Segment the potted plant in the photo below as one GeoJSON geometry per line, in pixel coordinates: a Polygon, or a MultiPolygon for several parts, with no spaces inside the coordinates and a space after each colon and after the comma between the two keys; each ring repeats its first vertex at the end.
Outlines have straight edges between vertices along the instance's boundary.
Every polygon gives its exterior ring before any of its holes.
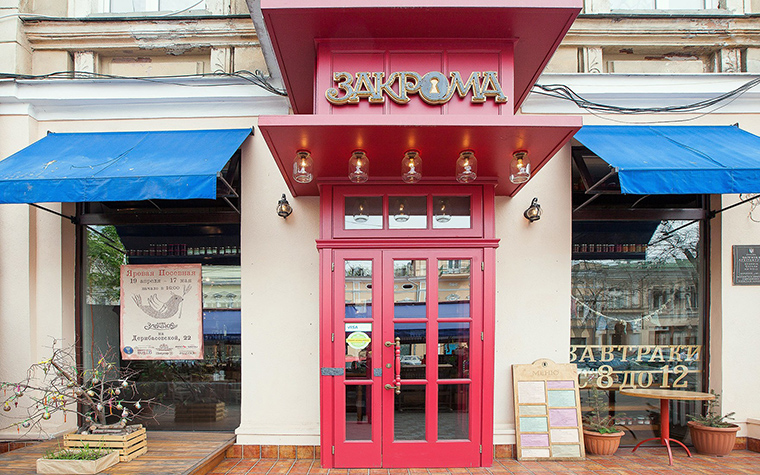
{"type": "Polygon", "coordinates": [[[687,423],[695,449],[698,453],[708,455],[723,456],[728,454],[732,451],[735,444],[736,434],[740,428],[736,425],[726,421],[733,419],[734,412],[721,416],[719,412],[719,405],[720,396],[712,390],[710,393],[716,395],[714,399],[707,402],[707,412],[703,415],[688,415],[691,420],[687,423]]]}
{"type": "Polygon", "coordinates": [[[625,434],[621,427],[615,426],[615,420],[613,416],[609,415],[609,406],[602,392],[595,384],[591,390],[589,400],[589,405],[591,409],[583,416],[583,423],[584,445],[587,453],[599,455],[613,455],[619,447],[621,437],[625,434]]]}
{"type": "Polygon", "coordinates": [[[119,462],[119,455],[118,451],[110,451],[93,449],[88,446],[78,449],[67,449],[48,452],[41,458],[37,460],[37,474],[68,474],[87,475],[96,474],[114,465],[119,462]]]}

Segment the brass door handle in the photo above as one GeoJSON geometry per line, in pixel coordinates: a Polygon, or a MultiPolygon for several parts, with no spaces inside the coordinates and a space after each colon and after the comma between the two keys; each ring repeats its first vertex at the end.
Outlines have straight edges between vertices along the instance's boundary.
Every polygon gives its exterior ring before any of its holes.
{"type": "Polygon", "coordinates": [[[395,386],[391,384],[385,384],[384,388],[388,390],[395,390],[396,395],[397,394],[400,394],[401,390],[400,384],[399,386],[395,386]]]}

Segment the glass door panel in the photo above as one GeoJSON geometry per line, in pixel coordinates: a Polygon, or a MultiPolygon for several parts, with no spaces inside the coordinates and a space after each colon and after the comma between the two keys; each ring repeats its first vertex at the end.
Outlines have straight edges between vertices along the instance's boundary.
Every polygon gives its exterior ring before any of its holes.
{"type": "Polygon", "coordinates": [[[341,375],[332,379],[335,402],[334,416],[323,420],[334,422],[335,466],[341,467],[476,466],[480,464],[481,391],[482,333],[482,302],[477,296],[482,288],[482,275],[472,275],[471,269],[481,269],[482,250],[354,250],[336,251],[334,278],[332,347],[341,375]]]}

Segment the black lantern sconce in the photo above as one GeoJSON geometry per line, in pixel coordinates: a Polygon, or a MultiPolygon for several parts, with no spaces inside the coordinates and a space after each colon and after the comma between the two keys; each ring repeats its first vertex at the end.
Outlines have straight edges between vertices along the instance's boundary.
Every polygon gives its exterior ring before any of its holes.
{"type": "Polygon", "coordinates": [[[277,214],[284,219],[291,215],[293,210],[291,206],[288,202],[285,194],[282,194],[282,198],[279,201],[277,207],[277,214]]]}
{"type": "Polygon", "coordinates": [[[533,198],[533,199],[529,208],[524,211],[524,217],[531,223],[536,221],[540,219],[542,212],[541,208],[538,202],[538,198],[533,198]]]}

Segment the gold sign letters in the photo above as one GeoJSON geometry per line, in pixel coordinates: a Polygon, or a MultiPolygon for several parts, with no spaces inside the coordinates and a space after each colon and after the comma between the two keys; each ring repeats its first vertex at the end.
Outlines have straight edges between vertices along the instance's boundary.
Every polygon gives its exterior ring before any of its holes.
{"type": "Polygon", "coordinates": [[[392,72],[386,80],[384,72],[359,72],[354,75],[347,72],[334,72],[333,79],[337,86],[327,89],[324,96],[333,105],[356,104],[365,99],[374,104],[384,104],[386,96],[398,104],[407,104],[410,100],[409,94],[418,94],[423,101],[432,105],[440,105],[449,101],[455,93],[462,98],[470,94],[472,103],[484,103],[490,96],[497,104],[506,103],[508,99],[501,88],[496,71],[473,72],[465,82],[458,71],[452,71],[448,77],[440,71],[432,71],[423,75],[410,71],[392,72]]]}
{"type": "Polygon", "coordinates": [[[665,389],[680,389],[695,386],[701,377],[702,345],[570,345],[570,362],[578,364],[580,387],[585,388],[590,380],[596,380],[596,385],[603,389],[645,388],[654,387],[665,389]]]}

